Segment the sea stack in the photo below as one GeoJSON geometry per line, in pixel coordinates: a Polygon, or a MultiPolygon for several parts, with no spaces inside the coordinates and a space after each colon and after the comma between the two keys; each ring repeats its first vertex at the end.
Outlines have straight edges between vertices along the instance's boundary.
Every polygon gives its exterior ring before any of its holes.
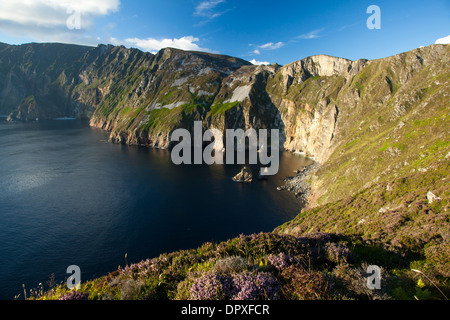
{"type": "Polygon", "coordinates": [[[249,168],[245,167],[244,167],[239,174],[236,175],[233,179],[233,181],[241,183],[249,183],[253,182],[253,177],[251,172],[249,168]]]}

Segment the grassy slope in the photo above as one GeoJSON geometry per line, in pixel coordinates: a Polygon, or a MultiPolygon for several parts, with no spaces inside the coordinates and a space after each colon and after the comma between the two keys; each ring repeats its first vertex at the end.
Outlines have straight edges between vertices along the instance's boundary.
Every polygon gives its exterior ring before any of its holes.
{"type": "Polygon", "coordinates": [[[450,120],[448,112],[448,90],[450,83],[447,65],[449,61],[449,45],[438,58],[433,57],[429,51],[422,53],[419,49],[394,57],[373,61],[348,84],[339,93],[336,104],[340,110],[340,117],[336,139],[336,148],[328,160],[310,181],[317,193],[313,201],[318,205],[341,199],[377,182],[387,181],[393,177],[404,176],[416,170],[422,169],[446,155],[449,151],[449,136],[450,120]],[[349,97],[354,96],[354,92],[358,92],[359,100],[353,107],[349,108],[349,97]],[[429,59],[421,63],[415,60],[420,54],[429,59]],[[409,70],[415,62],[414,72],[409,70]]]}

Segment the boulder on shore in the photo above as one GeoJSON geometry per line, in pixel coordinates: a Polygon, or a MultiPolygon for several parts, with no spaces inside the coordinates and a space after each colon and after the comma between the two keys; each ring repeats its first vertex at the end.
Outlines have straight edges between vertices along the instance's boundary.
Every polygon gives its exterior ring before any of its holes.
{"type": "Polygon", "coordinates": [[[234,178],[233,176],[233,181],[241,183],[249,183],[253,182],[253,176],[249,168],[245,167],[244,167],[239,174],[237,174],[234,178]]]}

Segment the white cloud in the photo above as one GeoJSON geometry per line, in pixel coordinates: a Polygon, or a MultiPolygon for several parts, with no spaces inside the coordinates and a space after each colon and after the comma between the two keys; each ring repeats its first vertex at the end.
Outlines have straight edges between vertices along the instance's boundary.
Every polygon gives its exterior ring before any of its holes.
{"type": "Polygon", "coordinates": [[[209,0],[201,2],[196,6],[195,10],[194,15],[201,16],[211,16],[212,12],[213,8],[214,9],[220,4],[226,1],[224,0],[209,0]]]}
{"type": "Polygon", "coordinates": [[[254,65],[268,65],[272,64],[270,62],[262,61],[257,61],[254,59],[253,59],[249,62],[252,63],[254,65]]]}
{"type": "Polygon", "coordinates": [[[99,0],[95,1],[87,0],[10,0],[0,0],[0,31],[8,35],[16,37],[29,37],[38,41],[52,41],[63,40],[66,42],[93,42],[95,38],[82,35],[93,26],[95,18],[106,15],[119,10],[120,0],[99,0]],[[79,28],[72,30],[68,28],[68,20],[75,12],[79,18],[79,28]]]}
{"type": "Polygon", "coordinates": [[[231,10],[229,10],[229,9],[217,12],[217,7],[221,4],[226,2],[226,0],[206,0],[201,2],[195,7],[194,16],[205,18],[204,20],[197,24],[197,26],[201,26],[211,21],[212,20],[221,16],[231,10]]]}
{"type": "Polygon", "coordinates": [[[120,0],[99,0],[95,1],[87,0],[66,0],[62,1],[56,0],[2,0],[0,3],[0,21],[14,23],[26,26],[32,26],[36,28],[43,27],[65,27],[68,18],[71,14],[68,9],[79,11],[82,21],[86,19],[85,24],[90,25],[92,17],[106,15],[119,9],[120,0]]]}
{"type": "Polygon", "coordinates": [[[256,48],[250,53],[257,55],[259,55],[261,54],[261,50],[275,50],[280,48],[284,46],[285,44],[282,42],[272,43],[274,42],[271,42],[267,43],[260,45],[249,44],[249,46],[256,48]]]}
{"type": "Polygon", "coordinates": [[[450,35],[447,36],[436,40],[435,44],[450,44],[450,35]]]}
{"type": "Polygon", "coordinates": [[[341,32],[345,30],[346,29],[351,28],[355,26],[356,26],[362,22],[357,22],[352,24],[346,25],[345,25],[339,28],[338,31],[339,32],[341,32]]]}
{"type": "Polygon", "coordinates": [[[318,34],[324,30],[324,28],[320,28],[322,29],[317,29],[308,33],[297,36],[296,39],[303,39],[307,40],[319,38],[321,36],[318,34]]]}
{"type": "Polygon", "coordinates": [[[196,43],[199,42],[199,38],[191,36],[183,36],[185,37],[170,39],[168,38],[159,40],[152,38],[143,39],[135,38],[129,38],[125,40],[125,45],[130,45],[135,46],[140,49],[151,52],[158,51],[163,48],[170,47],[188,51],[195,51],[212,52],[210,49],[202,48],[196,43]]]}
{"type": "Polygon", "coordinates": [[[268,43],[258,46],[259,49],[271,50],[275,50],[281,48],[284,44],[283,42],[279,42],[275,43],[269,42],[271,43],[268,43]]]}

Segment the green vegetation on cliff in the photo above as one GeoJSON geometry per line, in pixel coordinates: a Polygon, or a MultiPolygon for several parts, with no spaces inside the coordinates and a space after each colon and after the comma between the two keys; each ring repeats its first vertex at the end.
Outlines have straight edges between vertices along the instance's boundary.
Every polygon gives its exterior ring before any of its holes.
{"type": "Polygon", "coordinates": [[[239,102],[229,102],[227,103],[222,103],[216,104],[212,106],[210,111],[208,114],[209,118],[210,117],[220,114],[224,114],[227,111],[233,108],[234,108],[240,104],[239,102]]]}

